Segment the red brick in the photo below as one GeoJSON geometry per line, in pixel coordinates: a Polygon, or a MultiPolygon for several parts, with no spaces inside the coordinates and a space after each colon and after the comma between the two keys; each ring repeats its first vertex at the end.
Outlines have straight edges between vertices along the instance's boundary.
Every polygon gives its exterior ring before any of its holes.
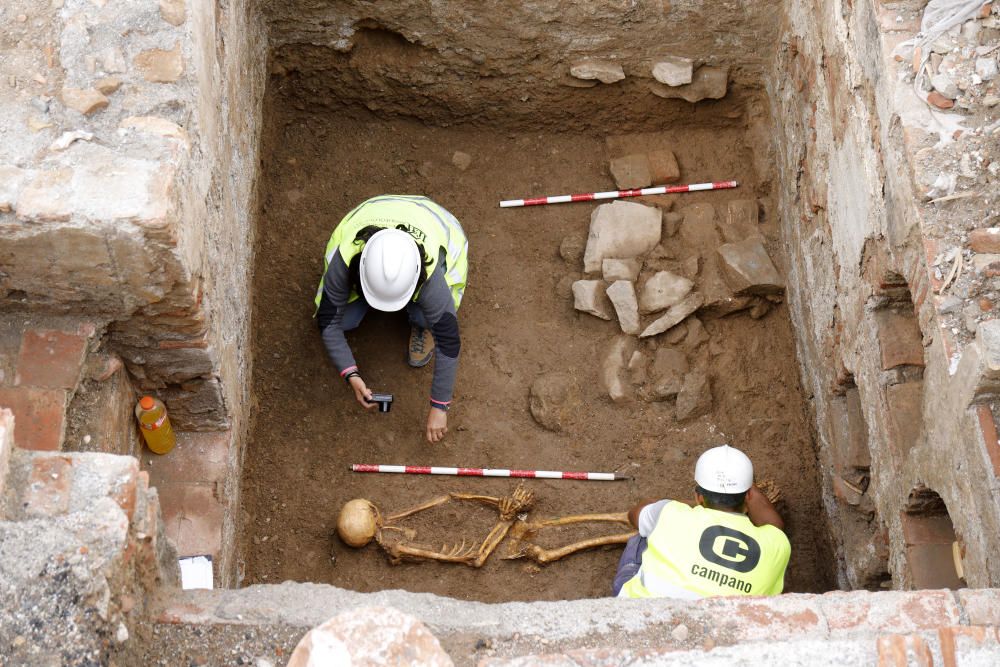
{"type": "Polygon", "coordinates": [[[979,425],[985,447],[991,463],[995,477],[1000,478],[1000,441],[994,416],[990,404],[979,404],[976,409],[979,425]]]}
{"type": "Polygon", "coordinates": [[[962,589],[956,593],[967,617],[970,625],[1000,625],[1000,592],[996,589],[962,589]]]}
{"type": "Polygon", "coordinates": [[[923,425],[922,405],[923,391],[923,384],[921,380],[893,385],[886,387],[886,398],[888,410],[889,432],[890,444],[897,456],[905,456],[916,443],[921,433],[923,425]]]}
{"type": "MultiPolygon", "coordinates": [[[[832,452],[837,473],[848,473],[858,469],[868,469],[871,464],[868,443],[868,431],[861,405],[859,391],[855,386],[845,389],[843,397],[837,397],[831,403],[831,420],[833,435],[833,443],[832,452]]],[[[854,378],[847,371],[843,370],[847,377],[854,378]]]]}
{"type": "Polygon", "coordinates": [[[969,234],[969,240],[970,248],[976,253],[995,254],[1000,253],[1000,229],[994,228],[980,228],[972,230],[969,234]]]}
{"type": "Polygon", "coordinates": [[[924,353],[921,334],[916,318],[911,314],[903,314],[887,310],[876,313],[876,324],[881,353],[882,370],[888,370],[903,365],[924,366],[924,353]]]}
{"type": "Polygon", "coordinates": [[[927,643],[918,635],[886,635],[878,638],[877,644],[878,650],[878,667],[933,667],[933,657],[927,643]]]}
{"type": "Polygon", "coordinates": [[[965,653],[962,649],[971,645],[977,648],[987,645],[997,646],[998,642],[997,627],[985,627],[951,626],[938,629],[943,667],[956,667],[962,663],[960,654],[965,653]]]}
{"type": "Polygon", "coordinates": [[[928,102],[938,108],[947,110],[954,107],[955,102],[936,91],[931,91],[928,95],[927,100],[928,102]]]}
{"type": "Polygon", "coordinates": [[[21,385],[59,389],[73,389],[79,380],[87,345],[87,339],[82,336],[58,331],[46,330],[39,331],[29,330],[23,334],[17,370],[17,384],[21,385]]]}
{"type": "Polygon", "coordinates": [[[951,519],[946,515],[942,514],[936,515],[915,515],[901,512],[901,522],[904,536],[905,544],[910,545],[937,544],[946,544],[950,546],[955,539],[955,534],[951,519]]]}
{"type": "Polygon", "coordinates": [[[14,436],[14,444],[21,449],[58,451],[62,443],[64,431],[64,415],[66,407],[67,393],[63,390],[22,387],[4,388],[0,387],[0,406],[9,408],[15,415],[14,436]]]}
{"type": "Polygon", "coordinates": [[[869,624],[882,631],[897,632],[914,632],[922,630],[934,629],[943,625],[953,625],[959,623],[959,611],[951,591],[923,590],[896,595],[891,607],[882,605],[887,593],[873,594],[873,612],[869,617],[869,624]]]}
{"type": "Polygon", "coordinates": [[[59,456],[41,456],[33,460],[29,481],[22,500],[24,512],[29,516],[54,516],[66,513],[69,507],[73,475],[72,461],[69,457],[59,456]]]}

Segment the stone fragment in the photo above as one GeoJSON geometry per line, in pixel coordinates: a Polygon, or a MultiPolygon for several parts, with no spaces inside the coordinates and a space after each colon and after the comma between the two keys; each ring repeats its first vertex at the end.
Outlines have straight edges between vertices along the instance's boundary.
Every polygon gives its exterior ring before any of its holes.
{"type": "Polygon", "coordinates": [[[727,282],[737,295],[744,294],[781,294],[784,290],[784,284],[759,238],[751,238],[740,242],[724,244],[718,248],[723,274],[727,282]]]}
{"type": "Polygon", "coordinates": [[[107,95],[113,93],[118,90],[122,83],[120,78],[113,76],[108,76],[95,81],[94,88],[103,94],[107,95]]]}
{"type": "Polygon", "coordinates": [[[153,116],[130,116],[120,121],[119,128],[145,133],[178,140],[186,147],[189,145],[188,133],[174,122],[164,118],[153,116]]]}
{"type": "Polygon", "coordinates": [[[633,385],[640,385],[646,382],[648,360],[641,350],[636,349],[631,355],[627,366],[630,380],[633,385]]]}
{"type": "Polygon", "coordinates": [[[609,283],[620,280],[634,281],[637,279],[640,269],[640,262],[635,259],[619,259],[605,258],[602,263],[602,272],[604,280],[609,283]]]}
{"type": "Polygon", "coordinates": [[[595,316],[605,320],[612,320],[613,306],[606,293],[606,284],[600,280],[577,280],[572,285],[575,309],[595,316]]]}
{"type": "Polygon", "coordinates": [[[675,417],[679,420],[693,419],[706,414],[711,411],[713,403],[710,380],[704,368],[695,368],[686,375],[681,389],[677,395],[675,417]]]}
{"type": "Polygon", "coordinates": [[[186,18],[186,10],[184,0],[159,0],[159,7],[161,18],[166,22],[174,26],[179,26],[183,24],[186,18]]]}
{"type": "Polygon", "coordinates": [[[80,130],[65,132],[57,139],[50,144],[49,150],[55,152],[66,150],[71,144],[78,140],[87,141],[92,140],[94,135],[92,133],[80,130]]]}
{"type": "Polygon", "coordinates": [[[643,188],[648,186],[653,182],[650,173],[650,165],[647,156],[643,154],[634,154],[610,160],[610,170],[618,188],[625,189],[643,188]]]}
{"type": "Polygon", "coordinates": [[[668,212],[663,214],[662,237],[671,237],[676,234],[684,217],[680,212],[668,212]]]}
{"type": "Polygon", "coordinates": [[[588,80],[597,80],[605,84],[613,83],[624,79],[625,75],[621,65],[607,61],[586,60],[575,63],[570,67],[570,74],[577,79],[588,80]]]}
{"type": "Polygon", "coordinates": [[[633,353],[637,348],[637,341],[632,336],[617,336],[603,358],[601,378],[602,386],[614,403],[622,403],[631,400],[633,396],[633,391],[628,379],[628,365],[633,353]]]}
{"type": "Polygon", "coordinates": [[[989,81],[996,77],[998,73],[998,67],[997,60],[992,57],[985,57],[975,59],[975,72],[982,80],[989,81]]]}
{"type": "Polygon", "coordinates": [[[172,83],[177,81],[183,73],[184,69],[183,56],[179,41],[172,50],[152,49],[143,51],[136,56],[133,62],[138,70],[147,81],[159,83],[172,83]]]}
{"type": "Polygon", "coordinates": [[[682,301],[671,307],[659,318],[645,328],[639,336],[645,338],[659,334],[675,326],[703,305],[705,299],[699,294],[693,293],[685,297],[682,301]]]}
{"type": "Polygon", "coordinates": [[[80,89],[65,87],[61,91],[60,97],[66,106],[84,115],[89,115],[107,107],[109,103],[107,97],[97,90],[91,89],[80,89]]]}
{"type": "Polygon", "coordinates": [[[930,78],[930,82],[934,90],[950,100],[955,100],[958,96],[960,92],[958,87],[954,81],[946,74],[938,74],[930,78]]]}
{"type": "Polygon", "coordinates": [[[709,341],[709,335],[702,322],[698,317],[690,317],[686,320],[687,328],[687,336],[684,343],[691,349],[709,341]]]}
{"type": "Polygon", "coordinates": [[[579,263],[583,258],[587,241],[584,237],[577,235],[568,235],[560,242],[559,253],[563,260],[572,263],[579,263]]]}
{"type": "Polygon", "coordinates": [[[650,82],[649,87],[651,92],[659,97],[683,99],[691,103],[695,103],[704,99],[721,99],[726,95],[728,79],[728,70],[724,68],[702,66],[694,73],[691,84],[679,86],[668,86],[658,82],[650,82]]]}
{"type": "Polygon", "coordinates": [[[969,240],[971,249],[977,253],[987,253],[1000,254],[1000,228],[981,228],[972,230],[969,234],[969,240]]]}
{"type": "Polygon", "coordinates": [[[580,410],[581,404],[578,387],[573,377],[563,373],[551,373],[540,376],[532,383],[529,394],[529,406],[532,416],[539,425],[550,431],[561,432],[567,424],[571,423],[575,414],[580,410]]]}
{"type": "Polygon", "coordinates": [[[724,241],[731,243],[741,241],[753,235],[758,234],[757,211],[757,201],[749,199],[728,201],[725,218],[725,222],[720,227],[724,241]]]}
{"type": "Polygon", "coordinates": [[[755,298],[749,312],[750,318],[756,320],[765,317],[771,308],[771,302],[761,298],[755,298]]]}
{"type": "Polygon", "coordinates": [[[655,400],[673,399],[681,390],[684,384],[684,379],[689,370],[689,365],[686,355],[680,350],[670,347],[662,347],[656,350],[653,363],[650,370],[650,395],[655,400]]]}
{"type": "Polygon", "coordinates": [[[710,252],[719,246],[720,240],[715,223],[715,208],[709,203],[700,203],[688,206],[680,211],[684,217],[679,231],[681,239],[689,246],[693,248],[700,248],[704,252],[710,252]]]}
{"type": "Polygon", "coordinates": [[[661,209],[631,202],[616,201],[612,203],[598,206],[592,214],[588,237],[584,257],[584,271],[589,273],[599,271],[604,258],[614,258],[625,259],[639,256],[655,247],[660,240],[662,214],[661,209]]]}
{"type": "Polygon", "coordinates": [[[671,632],[671,636],[676,642],[681,643],[685,642],[688,639],[690,631],[686,625],[682,623],[676,626],[671,632]]]}
{"type": "Polygon", "coordinates": [[[607,288],[606,292],[616,312],[622,331],[627,334],[638,334],[640,329],[638,306],[634,285],[631,281],[623,280],[617,280],[607,288]]]}
{"type": "Polygon", "coordinates": [[[472,156],[467,153],[460,151],[456,151],[452,157],[452,164],[461,171],[465,171],[471,164],[472,160],[472,156]]]}
{"type": "Polygon", "coordinates": [[[392,665],[417,664],[429,667],[453,667],[453,662],[442,648],[437,639],[419,620],[390,607],[366,607],[343,612],[309,631],[299,642],[289,660],[287,667],[324,667],[335,664],[346,665],[392,665]]]}
{"type": "Polygon", "coordinates": [[[672,306],[680,302],[693,289],[693,281],[667,271],[659,271],[646,281],[642,288],[639,301],[640,313],[647,314],[656,312],[672,306]]]}
{"type": "Polygon", "coordinates": [[[957,312],[960,310],[963,303],[962,299],[952,294],[948,294],[941,299],[937,306],[937,309],[940,314],[948,314],[957,312]]]}
{"type": "Polygon", "coordinates": [[[22,187],[19,193],[15,208],[17,217],[22,220],[41,222],[69,220],[72,209],[67,191],[73,172],[69,168],[38,172],[33,179],[22,187]]]}
{"type": "Polygon", "coordinates": [[[942,95],[936,91],[931,91],[928,95],[927,100],[930,104],[940,109],[946,110],[954,107],[954,101],[942,95]]]}
{"type": "Polygon", "coordinates": [[[680,170],[675,155],[671,150],[665,149],[650,151],[647,155],[651,180],[652,184],[658,185],[675,182],[680,179],[680,170]]]}
{"type": "Polygon", "coordinates": [[[678,86],[692,83],[693,69],[693,62],[691,59],[674,56],[665,56],[653,64],[652,71],[652,75],[655,80],[663,84],[670,86],[678,86]]]}
{"type": "Polygon", "coordinates": [[[973,267],[980,273],[984,274],[987,277],[992,277],[996,275],[1000,275],[1000,254],[974,254],[972,258],[973,267]]]}

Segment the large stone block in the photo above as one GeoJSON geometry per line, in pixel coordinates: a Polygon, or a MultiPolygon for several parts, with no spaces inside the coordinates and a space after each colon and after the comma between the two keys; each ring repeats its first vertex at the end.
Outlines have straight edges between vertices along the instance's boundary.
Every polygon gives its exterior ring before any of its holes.
{"type": "Polygon", "coordinates": [[[573,282],[572,289],[574,300],[574,308],[579,311],[587,313],[606,320],[612,319],[613,307],[606,293],[607,284],[603,281],[597,280],[582,280],[573,282]]]}
{"type": "Polygon", "coordinates": [[[652,75],[655,80],[668,86],[680,86],[692,83],[693,73],[693,62],[691,59],[677,56],[664,56],[652,65],[652,75]]]}
{"type": "Polygon", "coordinates": [[[759,238],[750,238],[740,242],[724,244],[717,249],[721,260],[721,265],[726,281],[736,294],[756,294],[760,295],[779,294],[784,291],[784,283],[759,238]]]}
{"type": "Polygon", "coordinates": [[[607,61],[592,60],[578,61],[570,66],[570,73],[573,77],[584,80],[597,80],[605,84],[613,83],[624,79],[625,75],[622,66],[619,64],[607,61]]]}
{"type": "Polygon", "coordinates": [[[587,273],[600,271],[605,258],[627,259],[639,256],[651,250],[660,242],[662,213],[659,208],[646,206],[632,202],[617,201],[612,203],[598,206],[592,214],[586,250],[584,256],[584,269],[587,273]]]}
{"type": "Polygon", "coordinates": [[[601,373],[601,385],[608,393],[613,402],[618,403],[627,402],[633,398],[633,391],[628,370],[628,366],[633,354],[637,348],[636,339],[630,336],[618,336],[611,344],[604,356],[601,373]]]}
{"type": "Polygon", "coordinates": [[[640,324],[637,300],[633,282],[620,280],[615,282],[607,288],[606,292],[615,309],[621,329],[625,334],[638,334],[640,329],[640,324]]]}
{"type": "Polygon", "coordinates": [[[662,316],[650,324],[641,332],[640,337],[644,338],[656,335],[668,330],[681,322],[704,304],[704,299],[699,293],[692,293],[676,304],[668,309],[662,316]]]}
{"type": "Polygon", "coordinates": [[[643,188],[649,186],[653,181],[651,174],[650,164],[647,156],[643,154],[634,154],[610,160],[610,170],[618,189],[626,189],[643,188]]]}
{"type": "Polygon", "coordinates": [[[667,271],[659,271],[647,280],[641,289],[639,301],[640,312],[644,314],[656,312],[675,305],[681,301],[690,292],[693,287],[692,281],[667,271]]]}
{"type": "Polygon", "coordinates": [[[581,408],[578,388],[573,376],[563,373],[550,373],[537,377],[531,385],[529,396],[529,407],[534,420],[545,429],[556,432],[562,431],[567,424],[572,422],[574,416],[581,408]]]}

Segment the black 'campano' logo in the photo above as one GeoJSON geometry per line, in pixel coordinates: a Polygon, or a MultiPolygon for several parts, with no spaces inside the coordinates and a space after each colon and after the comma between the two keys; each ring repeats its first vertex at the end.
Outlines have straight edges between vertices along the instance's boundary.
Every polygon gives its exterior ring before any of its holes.
{"type": "Polygon", "coordinates": [[[743,573],[749,572],[754,569],[760,560],[761,550],[756,540],[742,532],[722,526],[711,526],[704,530],[699,541],[699,551],[704,559],[722,567],[743,573]]]}

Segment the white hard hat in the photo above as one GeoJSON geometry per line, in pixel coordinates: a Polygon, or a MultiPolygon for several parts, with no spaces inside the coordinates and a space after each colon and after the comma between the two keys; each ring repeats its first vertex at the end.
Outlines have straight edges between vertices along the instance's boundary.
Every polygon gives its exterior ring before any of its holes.
{"type": "Polygon", "coordinates": [[[419,250],[412,236],[398,229],[383,229],[372,235],[362,250],[360,264],[360,279],[362,291],[365,299],[371,306],[381,311],[392,312],[400,310],[408,303],[412,296],[417,283],[422,264],[419,250]]]}
{"type": "Polygon", "coordinates": [[[727,445],[723,445],[706,450],[698,459],[695,469],[695,482],[703,489],[714,492],[732,494],[741,493],[747,491],[753,483],[753,466],[751,460],[742,452],[727,445]]]}

